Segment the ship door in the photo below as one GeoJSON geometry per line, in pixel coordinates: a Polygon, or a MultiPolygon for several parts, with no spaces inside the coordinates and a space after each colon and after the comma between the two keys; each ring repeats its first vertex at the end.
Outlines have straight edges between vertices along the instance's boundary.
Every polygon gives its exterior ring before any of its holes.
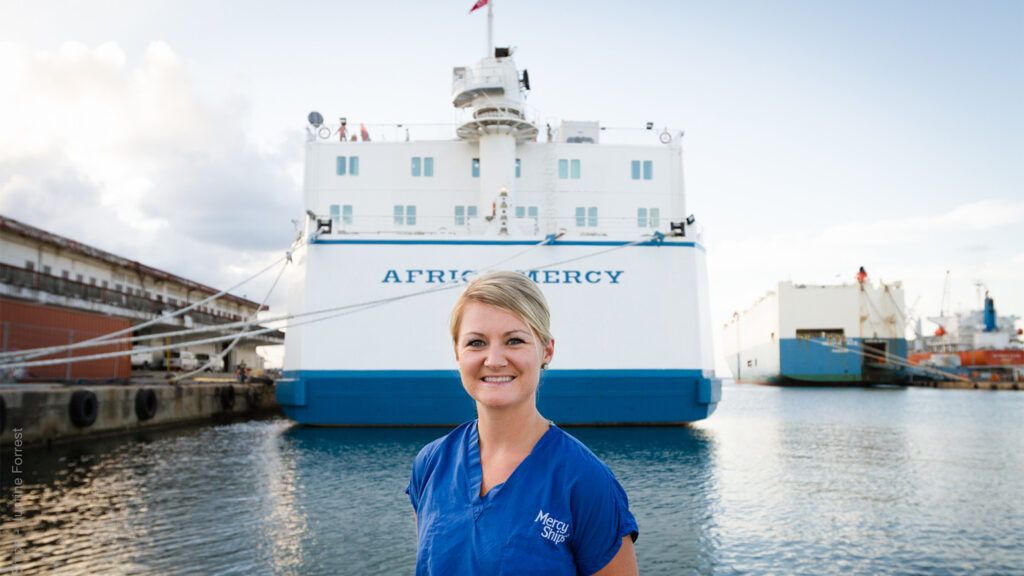
{"type": "Polygon", "coordinates": [[[862,344],[863,357],[862,362],[862,378],[865,383],[892,383],[899,379],[897,372],[901,368],[888,361],[888,343],[884,341],[874,341],[864,340],[862,344]]]}
{"type": "Polygon", "coordinates": [[[882,342],[864,341],[863,346],[865,357],[865,363],[872,364],[887,364],[887,342],[881,341],[882,342]]]}

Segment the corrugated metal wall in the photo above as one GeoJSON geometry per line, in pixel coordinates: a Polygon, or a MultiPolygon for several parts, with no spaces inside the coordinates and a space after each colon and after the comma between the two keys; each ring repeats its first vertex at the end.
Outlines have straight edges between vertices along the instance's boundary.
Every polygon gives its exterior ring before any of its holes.
{"type": "MultiPolygon", "coordinates": [[[[82,341],[129,327],[132,322],[122,318],[0,298],[0,351],[10,351],[61,345],[82,341]]],[[[53,381],[86,379],[91,380],[126,379],[130,377],[130,355],[108,359],[87,361],[70,364],[26,368],[15,375],[18,380],[53,381]]],[[[81,356],[118,351],[130,352],[130,343],[121,343],[65,352],[48,358],[81,356]]]]}

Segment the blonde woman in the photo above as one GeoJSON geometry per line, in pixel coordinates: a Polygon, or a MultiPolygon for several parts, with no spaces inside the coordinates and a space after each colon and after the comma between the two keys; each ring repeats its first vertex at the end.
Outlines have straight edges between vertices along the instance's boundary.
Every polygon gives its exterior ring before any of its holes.
{"type": "Polygon", "coordinates": [[[638,572],[633,544],[639,532],[629,508],[626,494],[608,467],[577,440],[544,418],[537,409],[536,396],[542,373],[552,360],[554,349],[546,300],[535,284],[522,274],[498,271],[473,280],[454,306],[450,327],[463,387],[476,403],[478,419],[464,424],[423,448],[415,459],[408,492],[418,522],[417,574],[460,574],[630,575],[638,572]]]}

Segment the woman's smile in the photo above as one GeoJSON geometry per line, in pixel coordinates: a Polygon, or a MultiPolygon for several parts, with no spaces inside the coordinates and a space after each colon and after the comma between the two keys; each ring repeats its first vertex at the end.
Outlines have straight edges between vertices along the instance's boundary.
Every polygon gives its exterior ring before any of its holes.
{"type": "Polygon", "coordinates": [[[522,319],[502,309],[486,304],[474,302],[465,306],[456,347],[456,354],[463,383],[467,391],[480,407],[501,409],[515,407],[533,406],[542,364],[550,360],[553,350],[553,341],[545,346],[522,319]]]}

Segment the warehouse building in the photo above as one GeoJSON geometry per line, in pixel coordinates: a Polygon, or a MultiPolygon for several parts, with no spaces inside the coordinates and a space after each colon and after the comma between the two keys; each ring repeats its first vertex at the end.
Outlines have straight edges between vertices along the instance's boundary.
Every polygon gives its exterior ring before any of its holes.
{"type": "MultiPolygon", "coordinates": [[[[136,335],[160,335],[188,328],[214,327],[247,319],[259,310],[260,304],[230,293],[178,317],[162,317],[216,294],[221,290],[136,262],[0,215],[0,351],[7,352],[78,342],[159,318],[157,323],[132,333],[136,335]]],[[[30,380],[127,380],[133,367],[130,344],[116,343],[102,347],[63,353],[67,356],[123,351],[125,356],[56,366],[34,367],[3,376],[7,379],[30,380]]],[[[229,341],[186,346],[182,351],[134,355],[136,369],[179,370],[228,348],[229,341]]],[[[274,331],[240,340],[226,357],[222,370],[231,370],[243,361],[248,368],[262,369],[263,361],[256,348],[283,344],[283,333],[274,331]]],[[[183,341],[180,337],[166,337],[137,343],[136,347],[177,344],[183,341]]],[[[237,333],[238,327],[202,333],[204,339],[237,333]]]]}

